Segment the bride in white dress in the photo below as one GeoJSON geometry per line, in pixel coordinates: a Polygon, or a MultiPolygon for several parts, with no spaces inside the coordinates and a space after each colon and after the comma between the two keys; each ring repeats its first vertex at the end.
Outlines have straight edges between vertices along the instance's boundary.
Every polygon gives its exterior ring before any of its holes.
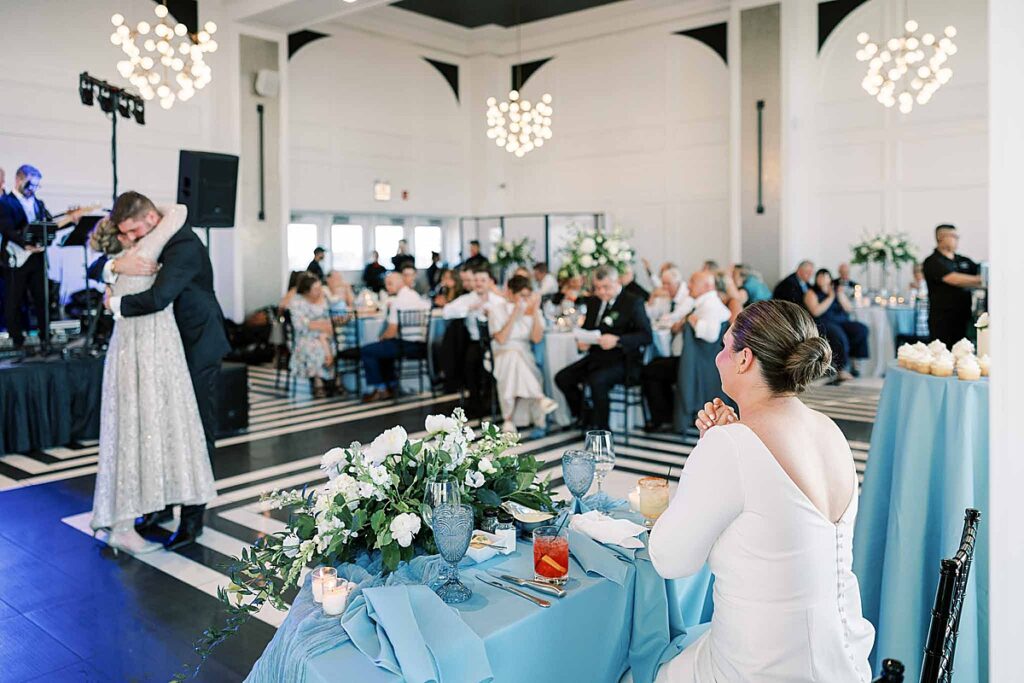
{"type": "Polygon", "coordinates": [[[805,406],[797,397],[807,384],[825,375],[831,362],[831,351],[805,310],[787,302],[764,300],[742,311],[724,338],[724,348],[716,359],[725,392],[738,403],[740,418],[720,401],[707,405],[696,420],[702,436],[685,465],[675,497],[650,534],[651,562],[665,579],[693,575],[708,562],[715,578],[713,618],[709,629],[660,670],[657,680],[678,683],[736,683],[747,681],[862,683],[872,679],[868,659],[875,630],[862,616],[858,581],[852,572],[852,539],[857,507],[858,484],[854,462],[846,438],[830,418],[805,406]]]}
{"type": "MultiPolygon", "coordinates": [[[[204,433],[173,307],[169,306],[156,313],[117,320],[104,364],[98,467],[91,525],[94,530],[109,529],[108,545],[138,554],[163,549],[162,545],[144,540],[134,529],[134,520],[142,514],[163,510],[169,503],[195,505],[209,502],[216,494],[204,433]]],[[[160,209],[161,221],[132,247],[137,254],[155,262],[169,239],[184,225],[187,211],[183,205],[160,209]]],[[[92,248],[115,256],[123,253],[127,242],[115,226],[104,220],[92,234],[92,248]]],[[[119,296],[143,292],[151,287],[156,276],[119,276],[113,286],[113,294],[119,296]]]]}
{"type": "Polygon", "coordinates": [[[544,324],[540,309],[540,297],[532,292],[528,278],[518,275],[510,278],[506,290],[506,297],[489,303],[487,308],[488,326],[491,335],[494,364],[493,372],[496,382],[499,404],[504,423],[502,429],[507,432],[515,431],[517,408],[528,414],[528,419],[538,432],[544,431],[547,414],[557,409],[557,403],[543,393],[543,381],[530,344],[541,342],[544,334],[544,324]]]}

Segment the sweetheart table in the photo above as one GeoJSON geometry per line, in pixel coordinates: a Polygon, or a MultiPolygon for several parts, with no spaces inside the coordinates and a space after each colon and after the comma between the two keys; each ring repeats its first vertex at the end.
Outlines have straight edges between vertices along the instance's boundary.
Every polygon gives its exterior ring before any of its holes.
{"type": "MultiPolygon", "coordinates": [[[[436,613],[429,618],[413,609],[401,625],[377,621],[377,635],[386,630],[379,653],[389,668],[380,667],[346,635],[338,619],[316,617],[329,644],[311,657],[302,658],[301,629],[295,623],[319,608],[312,605],[309,576],[275,638],[249,675],[248,683],[267,683],[287,670],[300,683],[362,683],[439,680],[556,683],[571,681],[616,683],[631,664],[636,683],[651,683],[659,662],[670,658],[701,632],[696,626],[711,619],[711,574],[707,567],[688,579],[666,581],[657,576],[643,549],[637,551],[634,559],[614,557],[613,551],[588,539],[570,541],[592,554],[581,561],[614,577],[584,571],[574,551],[570,564],[566,596],[560,599],[525,591],[551,601],[551,608],[541,608],[524,599],[484,583],[476,576],[491,568],[520,577],[532,576],[532,546],[521,539],[516,552],[475,565],[465,559],[459,569],[462,580],[474,591],[471,600],[448,608],[438,601],[434,609],[454,613],[461,622],[443,634],[425,632],[424,624],[438,622],[436,613]],[[428,663],[424,666],[394,666],[395,660],[411,662],[418,645],[428,663]],[[480,673],[489,666],[492,679],[480,673]]],[[[409,591],[408,585],[370,591],[409,591]]],[[[342,620],[350,619],[351,605],[342,620]]],[[[376,592],[374,602],[379,604],[381,594],[376,592]]]]}

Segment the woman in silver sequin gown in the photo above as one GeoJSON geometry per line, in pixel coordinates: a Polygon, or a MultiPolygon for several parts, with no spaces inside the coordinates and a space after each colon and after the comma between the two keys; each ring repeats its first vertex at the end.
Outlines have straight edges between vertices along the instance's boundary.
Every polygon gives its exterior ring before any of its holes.
{"type": "MultiPolygon", "coordinates": [[[[134,531],[134,520],[143,514],[164,509],[169,504],[197,505],[206,503],[217,495],[203,430],[172,306],[153,314],[119,319],[115,325],[104,367],[98,468],[92,522],[93,529],[110,529],[109,545],[138,553],[161,549],[161,545],[147,542],[134,531]]],[[[135,245],[137,254],[156,261],[168,240],[183,226],[187,211],[182,205],[161,209],[162,218],[159,224],[135,245]]],[[[149,290],[156,276],[119,276],[112,287],[115,297],[149,290]]],[[[117,239],[107,239],[107,251],[118,251],[117,239]]],[[[108,227],[115,236],[117,226],[108,227]]]]}

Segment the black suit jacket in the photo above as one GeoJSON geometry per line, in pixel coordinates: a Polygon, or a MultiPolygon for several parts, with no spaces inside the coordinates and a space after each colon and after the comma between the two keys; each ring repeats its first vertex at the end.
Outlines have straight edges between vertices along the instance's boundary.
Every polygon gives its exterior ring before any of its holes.
{"type": "Polygon", "coordinates": [[[610,350],[601,349],[598,345],[592,345],[587,356],[589,367],[595,368],[624,362],[627,355],[633,368],[639,368],[642,361],[641,347],[652,343],[653,336],[650,322],[645,309],[643,300],[623,289],[609,308],[604,312],[604,316],[598,320],[602,302],[596,297],[586,298],[587,312],[583,330],[598,330],[602,333],[614,334],[620,337],[620,346],[610,350]]]}
{"type": "Polygon", "coordinates": [[[124,317],[131,317],[152,314],[173,304],[175,317],[180,333],[190,372],[216,364],[231,350],[226,335],[223,315],[214,291],[212,266],[204,245],[187,224],[170,238],[158,259],[162,266],[151,288],[143,292],[122,297],[119,310],[124,317]]]}
{"type": "MultiPolygon", "coordinates": [[[[16,196],[12,192],[0,196],[0,234],[2,238],[0,242],[0,262],[8,265],[8,256],[6,250],[8,243],[12,242],[19,246],[25,247],[24,231],[28,224],[28,219],[24,209],[16,196]]],[[[49,214],[43,202],[35,197],[37,219],[46,219],[49,214]]]]}
{"type": "Polygon", "coordinates": [[[646,303],[650,296],[649,292],[638,284],[637,284],[635,280],[623,286],[623,291],[638,297],[646,303]]]}
{"type": "Polygon", "coordinates": [[[792,302],[800,306],[804,306],[804,295],[805,291],[802,287],[799,279],[796,273],[792,273],[777,284],[773,292],[773,298],[792,302]]]}

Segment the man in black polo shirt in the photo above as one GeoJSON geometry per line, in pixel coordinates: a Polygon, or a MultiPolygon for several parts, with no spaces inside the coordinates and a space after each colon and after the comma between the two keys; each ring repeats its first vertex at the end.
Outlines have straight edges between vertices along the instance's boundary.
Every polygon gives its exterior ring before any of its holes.
{"type": "Polygon", "coordinates": [[[935,251],[923,261],[923,269],[929,292],[929,319],[930,337],[941,341],[950,347],[965,336],[972,317],[972,298],[970,290],[982,286],[978,265],[970,259],[956,253],[959,238],[955,225],[943,224],[936,227],[935,234],[937,245],[935,251]]]}

